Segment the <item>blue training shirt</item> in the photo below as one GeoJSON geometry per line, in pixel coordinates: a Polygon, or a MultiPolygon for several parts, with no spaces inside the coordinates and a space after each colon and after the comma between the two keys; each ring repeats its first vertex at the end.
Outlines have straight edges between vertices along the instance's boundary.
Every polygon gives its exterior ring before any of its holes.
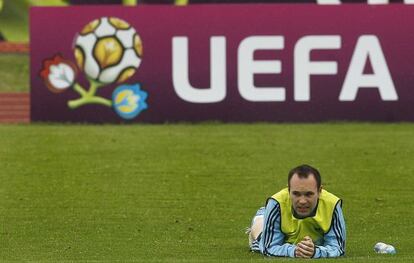
{"type": "MultiPolygon", "coordinates": [[[[273,199],[269,199],[265,209],[261,208],[256,215],[264,215],[264,224],[262,233],[259,236],[251,245],[251,250],[261,253],[268,256],[291,257],[295,257],[295,251],[296,245],[288,243],[285,243],[285,236],[281,231],[280,222],[280,207],[278,202],[273,199]]],[[[345,254],[346,232],[345,222],[341,206],[338,202],[335,208],[333,215],[332,224],[330,229],[324,236],[324,243],[321,245],[315,245],[315,252],[313,258],[319,258],[338,257],[345,254]]]]}

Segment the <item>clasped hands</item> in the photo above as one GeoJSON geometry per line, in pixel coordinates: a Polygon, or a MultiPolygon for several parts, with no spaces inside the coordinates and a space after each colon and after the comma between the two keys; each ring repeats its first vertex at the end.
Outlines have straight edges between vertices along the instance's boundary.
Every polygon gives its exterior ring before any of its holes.
{"type": "Polygon", "coordinates": [[[300,258],[312,258],[313,254],[314,256],[315,246],[312,240],[309,236],[305,236],[303,240],[296,245],[295,253],[295,257],[300,258]]]}

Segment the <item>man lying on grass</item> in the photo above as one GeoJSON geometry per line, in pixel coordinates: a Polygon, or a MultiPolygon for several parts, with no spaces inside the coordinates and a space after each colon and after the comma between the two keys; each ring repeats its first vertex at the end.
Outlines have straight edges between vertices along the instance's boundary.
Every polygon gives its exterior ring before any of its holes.
{"type": "Polygon", "coordinates": [[[321,177],[318,170],[308,165],[302,165],[290,170],[288,177],[288,187],[280,191],[268,199],[265,207],[260,208],[253,219],[252,224],[248,231],[250,250],[269,256],[309,258],[314,258],[337,257],[344,255],[345,251],[346,232],[345,223],[342,211],[342,201],[334,195],[321,188],[321,177]]]}

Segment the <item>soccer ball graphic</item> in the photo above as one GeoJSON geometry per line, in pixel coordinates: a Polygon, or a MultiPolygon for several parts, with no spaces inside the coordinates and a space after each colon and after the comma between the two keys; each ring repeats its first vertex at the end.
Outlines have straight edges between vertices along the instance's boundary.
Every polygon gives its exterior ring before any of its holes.
{"type": "Polygon", "coordinates": [[[135,29],[124,20],[114,17],[102,17],[91,22],[84,27],[75,39],[75,58],[80,69],[85,72],[89,79],[105,84],[116,83],[120,83],[125,81],[132,76],[140,65],[143,51],[142,42],[135,29]]]}

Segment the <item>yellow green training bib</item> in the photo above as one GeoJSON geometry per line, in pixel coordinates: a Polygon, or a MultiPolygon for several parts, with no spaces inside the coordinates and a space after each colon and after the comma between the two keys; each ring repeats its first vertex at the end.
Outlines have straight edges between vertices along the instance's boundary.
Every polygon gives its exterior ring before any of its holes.
{"type": "Polygon", "coordinates": [[[292,204],[289,194],[288,188],[285,188],[271,197],[279,203],[281,212],[281,230],[285,237],[285,242],[293,244],[297,244],[306,236],[310,236],[316,245],[322,245],[324,235],[330,230],[334,210],[337,203],[341,201],[339,198],[325,190],[322,191],[319,197],[316,214],[312,217],[307,217],[303,219],[294,218],[292,204]]]}

